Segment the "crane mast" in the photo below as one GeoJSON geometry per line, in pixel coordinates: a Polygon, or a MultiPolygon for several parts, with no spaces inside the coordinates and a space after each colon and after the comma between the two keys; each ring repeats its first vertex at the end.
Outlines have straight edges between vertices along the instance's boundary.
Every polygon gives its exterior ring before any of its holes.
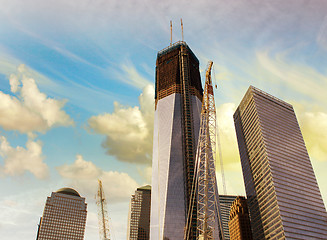
{"type": "MultiPolygon", "coordinates": [[[[213,62],[209,61],[206,73],[206,78],[201,113],[201,119],[195,166],[195,175],[192,190],[192,202],[190,206],[197,204],[197,240],[205,240],[224,239],[220,218],[219,201],[219,196],[217,187],[215,166],[216,146],[217,135],[216,126],[216,112],[213,91],[213,86],[211,78],[211,71],[213,62]]],[[[184,236],[184,240],[191,238],[187,235],[187,233],[190,226],[190,221],[187,221],[186,230],[184,236]]],[[[189,216],[191,211],[190,211],[192,207],[189,208],[189,216]]]]}
{"type": "Polygon", "coordinates": [[[96,197],[96,201],[98,208],[98,215],[99,227],[99,231],[100,239],[103,240],[110,240],[109,221],[107,209],[106,201],[103,189],[101,180],[98,180],[98,185],[99,183],[98,190],[96,197]]]}

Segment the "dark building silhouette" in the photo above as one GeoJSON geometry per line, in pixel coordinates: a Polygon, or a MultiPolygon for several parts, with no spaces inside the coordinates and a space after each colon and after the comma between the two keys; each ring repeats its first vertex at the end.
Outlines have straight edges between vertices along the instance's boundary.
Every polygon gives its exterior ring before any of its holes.
{"type": "Polygon", "coordinates": [[[233,203],[237,196],[227,195],[219,195],[219,199],[221,216],[221,220],[223,229],[224,237],[225,240],[229,240],[230,239],[229,228],[228,224],[230,215],[230,211],[232,203],[233,203]]]}
{"type": "Polygon", "coordinates": [[[253,239],[327,239],[327,215],[316,179],[294,111],[291,105],[254,87],[250,86],[234,115],[234,119],[245,185],[253,235],[253,239]]]}
{"type": "Polygon", "coordinates": [[[252,234],[249,216],[247,204],[245,197],[239,196],[232,202],[229,219],[229,229],[230,239],[233,240],[252,240],[252,234]]]}
{"type": "Polygon", "coordinates": [[[62,188],[57,191],[52,193],[50,198],[48,196],[45,206],[44,211],[39,224],[37,236],[37,240],[60,240],[58,239],[67,240],[83,240],[84,236],[87,213],[87,205],[85,202],[85,198],[81,197],[78,192],[73,189],[69,188],[62,188]]]}
{"type": "Polygon", "coordinates": [[[129,220],[128,227],[127,239],[132,240],[149,240],[150,230],[150,216],[151,194],[151,186],[148,185],[143,187],[137,188],[137,189],[131,199],[130,204],[129,220]]]}

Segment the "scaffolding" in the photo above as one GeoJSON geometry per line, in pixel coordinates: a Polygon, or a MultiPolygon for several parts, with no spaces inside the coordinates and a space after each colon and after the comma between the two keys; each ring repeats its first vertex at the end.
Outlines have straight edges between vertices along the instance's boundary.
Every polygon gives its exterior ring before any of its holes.
{"type": "MultiPolygon", "coordinates": [[[[189,203],[191,202],[192,191],[192,187],[194,180],[194,170],[195,160],[194,141],[193,124],[192,105],[192,101],[190,95],[189,72],[189,68],[188,55],[185,48],[182,45],[180,53],[180,66],[182,89],[182,101],[183,123],[183,130],[184,166],[186,189],[186,202],[189,203]]],[[[194,204],[191,209],[191,213],[189,216],[190,227],[186,230],[189,232],[187,233],[188,239],[194,239],[196,235],[197,217],[197,208],[194,204]]],[[[188,210],[189,206],[185,209],[188,210]]]]}

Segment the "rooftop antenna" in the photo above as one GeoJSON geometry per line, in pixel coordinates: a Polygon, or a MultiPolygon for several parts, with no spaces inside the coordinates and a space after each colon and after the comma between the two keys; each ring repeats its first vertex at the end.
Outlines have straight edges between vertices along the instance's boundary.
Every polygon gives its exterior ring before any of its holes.
{"type": "Polygon", "coordinates": [[[182,17],[181,19],[181,23],[182,37],[182,41],[184,41],[183,30],[183,26],[182,17]]]}
{"type": "Polygon", "coordinates": [[[172,21],[170,21],[170,45],[172,45],[172,21]]]}

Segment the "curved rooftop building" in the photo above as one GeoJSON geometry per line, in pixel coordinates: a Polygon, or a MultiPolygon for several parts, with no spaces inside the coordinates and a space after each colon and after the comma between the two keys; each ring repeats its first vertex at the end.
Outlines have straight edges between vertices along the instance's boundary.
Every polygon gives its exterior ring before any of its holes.
{"type": "Polygon", "coordinates": [[[84,240],[84,236],[87,212],[87,205],[85,202],[85,198],[81,197],[79,193],[75,190],[71,188],[62,188],[53,193],[52,191],[51,197],[48,197],[44,209],[43,216],[41,217],[37,235],[37,240],[64,239],[84,240]]]}
{"type": "Polygon", "coordinates": [[[71,188],[62,188],[56,191],[58,193],[70,195],[80,197],[80,194],[75,190],[71,188]]]}

